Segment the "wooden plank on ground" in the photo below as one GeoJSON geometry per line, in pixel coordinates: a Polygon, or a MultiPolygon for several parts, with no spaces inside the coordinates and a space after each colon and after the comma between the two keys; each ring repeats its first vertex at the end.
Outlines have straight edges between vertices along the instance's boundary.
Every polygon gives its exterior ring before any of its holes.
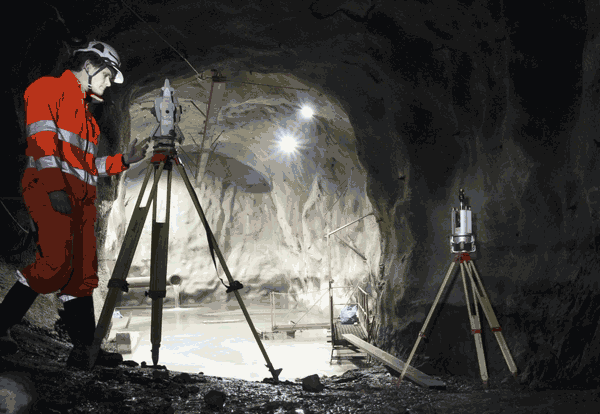
{"type": "MultiPolygon", "coordinates": [[[[364,350],[376,359],[400,373],[402,372],[405,366],[405,363],[386,352],[351,334],[344,334],[343,336],[347,341],[364,350]]],[[[413,367],[409,366],[406,373],[406,377],[407,377],[416,383],[424,387],[435,389],[446,389],[445,383],[430,377],[413,367]]]]}

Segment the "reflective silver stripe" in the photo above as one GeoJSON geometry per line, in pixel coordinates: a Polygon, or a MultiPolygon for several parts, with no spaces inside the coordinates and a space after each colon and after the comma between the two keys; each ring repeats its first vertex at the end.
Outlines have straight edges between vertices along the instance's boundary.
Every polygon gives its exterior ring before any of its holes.
{"type": "Polygon", "coordinates": [[[62,165],[58,157],[51,155],[52,156],[47,156],[39,158],[35,163],[36,167],[39,171],[46,168],[58,168],[62,165]]]}
{"type": "Polygon", "coordinates": [[[29,286],[27,281],[20,271],[18,270],[16,270],[17,276],[17,280],[22,284],[26,286],[29,286]]]}
{"type": "MultiPolygon", "coordinates": [[[[86,152],[86,144],[87,146],[87,152],[95,156],[97,153],[97,149],[96,145],[80,137],[79,135],[64,129],[58,128],[58,138],[63,141],[68,143],[86,152]]],[[[26,129],[27,133],[27,138],[42,131],[57,132],[57,128],[53,121],[43,120],[42,121],[38,121],[28,125],[26,129]]]]}
{"type": "Polygon", "coordinates": [[[77,297],[69,295],[63,294],[59,296],[58,297],[58,298],[63,304],[68,301],[75,299],[77,299],[77,297]]]}
{"type": "Polygon", "coordinates": [[[97,177],[81,169],[76,168],[70,165],[65,161],[61,161],[55,156],[51,155],[49,156],[42,157],[36,161],[30,155],[27,162],[27,168],[35,168],[39,171],[46,168],[60,168],[64,172],[75,176],[82,181],[83,181],[90,185],[97,186],[97,177]]]}
{"type": "Polygon", "coordinates": [[[99,178],[100,177],[108,177],[108,175],[106,171],[106,163],[107,157],[101,157],[95,159],[95,164],[98,171],[99,178]]]}
{"type": "Polygon", "coordinates": [[[66,162],[63,161],[62,164],[61,169],[63,172],[71,174],[77,177],[81,180],[91,185],[96,186],[97,184],[97,176],[94,176],[85,171],[81,169],[75,168],[70,165],[66,162]]]}

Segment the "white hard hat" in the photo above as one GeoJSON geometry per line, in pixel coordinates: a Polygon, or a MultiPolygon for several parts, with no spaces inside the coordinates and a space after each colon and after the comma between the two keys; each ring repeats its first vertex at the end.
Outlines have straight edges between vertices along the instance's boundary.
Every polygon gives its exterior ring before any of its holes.
{"type": "Polygon", "coordinates": [[[86,48],[74,50],[73,54],[80,52],[93,52],[97,54],[101,57],[105,64],[115,70],[116,74],[114,79],[114,83],[123,83],[124,79],[122,74],[119,69],[121,65],[120,59],[115,49],[106,43],[98,41],[92,41],[88,43],[86,48]]]}

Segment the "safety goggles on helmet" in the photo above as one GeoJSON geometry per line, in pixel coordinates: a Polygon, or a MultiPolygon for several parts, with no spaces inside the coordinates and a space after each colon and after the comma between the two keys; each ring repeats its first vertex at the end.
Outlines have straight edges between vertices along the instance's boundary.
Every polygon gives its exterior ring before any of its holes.
{"type": "Polygon", "coordinates": [[[115,49],[106,43],[97,41],[90,41],[86,48],[76,50],[72,53],[85,52],[94,52],[102,58],[105,67],[109,67],[114,74],[114,83],[123,83],[124,78],[119,69],[121,65],[120,59],[115,49]]]}

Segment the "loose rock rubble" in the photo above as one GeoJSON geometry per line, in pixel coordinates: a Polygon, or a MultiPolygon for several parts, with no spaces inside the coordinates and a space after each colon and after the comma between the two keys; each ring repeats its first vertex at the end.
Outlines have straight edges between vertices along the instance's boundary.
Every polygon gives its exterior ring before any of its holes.
{"type": "Polygon", "coordinates": [[[323,384],[319,381],[319,379],[318,375],[314,374],[313,375],[306,377],[302,379],[302,387],[304,391],[316,392],[320,392],[321,391],[325,388],[323,384]]]}
{"type": "Polygon", "coordinates": [[[14,329],[13,336],[22,346],[22,350],[13,356],[0,358],[0,372],[16,372],[29,378],[37,395],[37,403],[29,412],[33,414],[80,414],[84,413],[165,414],[251,413],[270,414],[337,414],[341,413],[364,414],[370,413],[391,414],[431,414],[454,413],[469,414],[558,413],[567,412],[571,414],[596,412],[600,394],[597,390],[531,390],[511,380],[491,379],[489,388],[485,389],[477,378],[442,376],[438,378],[447,384],[446,390],[429,390],[406,380],[398,387],[394,376],[382,366],[351,370],[339,376],[323,377],[315,376],[274,384],[270,377],[258,382],[168,371],[168,367],[141,366],[131,361],[117,368],[96,367],[89,372],[65,368],[65,362],[70,348],[66,341],[54,333],[19,325],[14,329]]]}

